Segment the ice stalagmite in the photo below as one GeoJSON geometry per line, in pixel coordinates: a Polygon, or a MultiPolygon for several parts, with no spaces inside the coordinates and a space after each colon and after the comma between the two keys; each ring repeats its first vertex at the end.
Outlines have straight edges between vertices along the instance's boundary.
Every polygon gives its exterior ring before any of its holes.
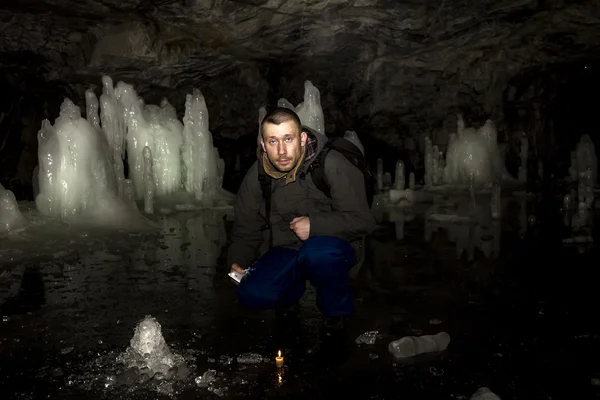
{"type": "Polygon", "coordinates": [[[27,222],[20,212],[16,199],[12,191],[3,189],[5,188],[0,183],[0,234],[24,227],[27,223],[27,222]]]}
{"type": "Polygon", "coordinates": [[[145,106],[131,85],[119,82],[115,90],[115,94],[124,110],[127,129],[127,153],[130,177],[134,185],[137,200],[144,199],[143,171],[144,167],[143,149],[147,146],[151,149],[153,165],[155,187],[157,196],[163,196],[175,193],[181,189],[181,165],[182,123],[177,120],[174,108],[164,99],[160,106],[152,105],[145,106]]]}
{"type": "MultiPolygon", "coordinates": [[[[100,120],[103,133],[105,135],[109,148],[109,159],[115,174],[119,196],[126,199],[125,188],[124,164],[125,148],[126,128],[124,120],[124,112],[117,99],[114,91],[112,78],[105,76],[102,78],[103,88],[103,92],[100,98],[100,120]]],[[[91,100],[93,94],[88,96],[91,100]]],[[[88,112],[88,121],[90,117],[88,112]]]]}
{"type": "Polygon", "coordinates": [[[61,106],[60,114],[53,126],[48,120],[44,120],[38,136],[39,182],[39,193],[36,198],[36,206],[41,213],[67,220],[74,219],[110,220],[112,216],[119,220],[119,212],[124,206],[116,191],[116,182],[113,170],[108,160],[108,146],[104,137],[85,119],[81,117],[80,109],[67,98],[61,106]]]}
{"type": "Polygon", "coordinates": [[[320,91],[312,83],[312,81],[305,81],[304,101],[299,104],[295,107],[286,99],[283,98],[278,101],[278,107],[282,107],[290,109],[296,112],[300,119],[302,124],[317,131],[322,134],[325,134],[324,123],[324,116],[321,104],[320,91]]]}
{"type": "Polygon", "coordinates": [[[182,184],[182,171],[181,150],[183,143],[183,125],[177,118],[176,112],[173,106],[164,98],[161,102],[160,107],[155,105],[146,105],[145,110],[147,114],[147,121],[149,122],[154,143],[152,150],[154,177],[157,196],[163,196],[172,194],[183,189],[182,184]]]}
{"type": "Polygon", "coordinates": [[[182,154],[185,168],[185,175],[184,184],[186,191],[194,193],[196,200],[209,204],[213,203],[218,197],[221,191],[224,169],[224,161],[219,158],[218,150],[213,145],[212,135],[209,130],[209,118],[205,100],[200,90],[194,89],[193,94],[186,95],[186,109],[184,119],[184,127],[183,131],[184,143],[182,154]]]}
{"type": "Polygon", "coordinates": [[[495,125],[489,120],[478,130],[471,128],[465,128],[464,120],[459,114],[457,126],[457,134],[450,134],[446,156],[446,163],[443,177],[444,183],[459,184],[465,184],[472,182],[477,185],[490,184],[496,180],[515,180],[507,173],[497,142],[497,133],[495,125]]]}
{"type": "Polygon", "coordinates": [[[304,102],[300,103],[296,108],[296,112],[300,118],[303,124],[317,131],[322,134],[325,134],[324,123],[324,117],[320,99],[320,91],[313,85],[311,81],[305,81],[304,102]]]}

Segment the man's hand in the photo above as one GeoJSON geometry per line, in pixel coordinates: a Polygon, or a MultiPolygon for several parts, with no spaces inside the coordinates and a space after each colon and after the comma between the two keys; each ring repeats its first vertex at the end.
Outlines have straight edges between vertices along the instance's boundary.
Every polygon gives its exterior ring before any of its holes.
{"type": "MultiPolygon", "coordinates": [[[[235,271],[236,272],[242,274],[244,274],[244,270],[236,263],[234,263],[231,268],[231,272],[235,271]]],[[[234,284],[239,285],[239,283],[233,279],[231,279],[234,284]]]]}
{"type": "Polygon", "coordinates": [[[300,216],[302,217],[297,217],[293,219],[290,223],[290,229],[294,231],[298,238],[304,241],[308,239],[310,232],[310,218],[306,216],[300,216]]]}

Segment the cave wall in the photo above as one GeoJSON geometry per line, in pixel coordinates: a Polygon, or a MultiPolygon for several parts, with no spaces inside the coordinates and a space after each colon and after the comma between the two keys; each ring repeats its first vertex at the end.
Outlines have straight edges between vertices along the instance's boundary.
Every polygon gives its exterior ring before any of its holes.
{"type": "MultiPolygon", "coordinates": [[[[0,178],[5,183],[10,179],[27,184],[34,166],[37,143],[35,136],[43,118],[56,119],[60,103],[68,96],[84,110],[83,93],[92,86],[99,95],[102,74],[131,83],[147,103],[158,103],[165,96],[183,117],[185,97],[195,86],[205,94],[210,115],[210,128],[230,170],[239,152],[246,152],[257,132],[258,107],[273,104],[283,96],[296,105],[302,100],[304,80],[311,80],[320,90],[328,135],[341,135],[347,130],[356,130],[372,147],[370,157],[386,154],[391,159],[402,157],[418,165],[425,135],[444,148],[449,134],[456,129],[456,113],[461,113],[469,125],[479,126],[489,117],[497,123],[500,139],[513,143],[516,131],[534,132],[531,142],[541,149],[559,142],[544,134],[555,125],[543,116],[551,112],[547,79],[540,77],[552,66],[598,52],[597,38],[600,31],[600,4],[592,0],[569,2],[558,0],[446,1],[441,3],[376,0],[333,1],[239,0],[180,1],[106,0],[4,0],[0,6],[0,85],[6,89],[0,108],[4,116],[0,130],[0,162],[0,178]]],[[[556,69],[555,75],[571,73],[556,69]]],[[[253,160],[246,153],[245,162],[253,160]]]]}
{"type": "Polygon", "coordinates": [[[589,134],[597,149],[600,145],[600,132],[596,115],[598,106],[598,93],[600,93],[600,59],[596,57],[587,57],[569,62],[550,64],[522,71],[509,81],[503,95],[503,106],[505,114],[506,140],[509,144],[511,157],[516,159],[519,148],[519,136],[523,133],[527,135],[530,145],[530,158],[543,163],[557,178],[566,176],[571,163],[570,152],[574,150],[582,135],[589,134]]]}

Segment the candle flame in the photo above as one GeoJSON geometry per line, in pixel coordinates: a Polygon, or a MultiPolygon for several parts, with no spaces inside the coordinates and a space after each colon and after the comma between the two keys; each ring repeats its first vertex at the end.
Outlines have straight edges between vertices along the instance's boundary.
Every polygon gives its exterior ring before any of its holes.
{"type": "Polygon", "coordinates": [[[281,350],[279,350],[278,353],[278,357],[281,357],[281,350]]]}

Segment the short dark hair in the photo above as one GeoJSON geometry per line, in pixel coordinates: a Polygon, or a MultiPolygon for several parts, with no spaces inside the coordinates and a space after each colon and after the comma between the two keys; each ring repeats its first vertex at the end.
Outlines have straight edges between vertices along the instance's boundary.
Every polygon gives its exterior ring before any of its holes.
{"type": "Polygon", "coordinates": [[[287,108],[281,107],[277,107],[266,114],[261,123],[261,136],[262,134],[262,128],[265,123],[269,123],[279,125],[285,122],[293,121],[297,128],[300,134],[302,130],[302,125],[300,119],[296,113],[292,110],[287,108]]]}

